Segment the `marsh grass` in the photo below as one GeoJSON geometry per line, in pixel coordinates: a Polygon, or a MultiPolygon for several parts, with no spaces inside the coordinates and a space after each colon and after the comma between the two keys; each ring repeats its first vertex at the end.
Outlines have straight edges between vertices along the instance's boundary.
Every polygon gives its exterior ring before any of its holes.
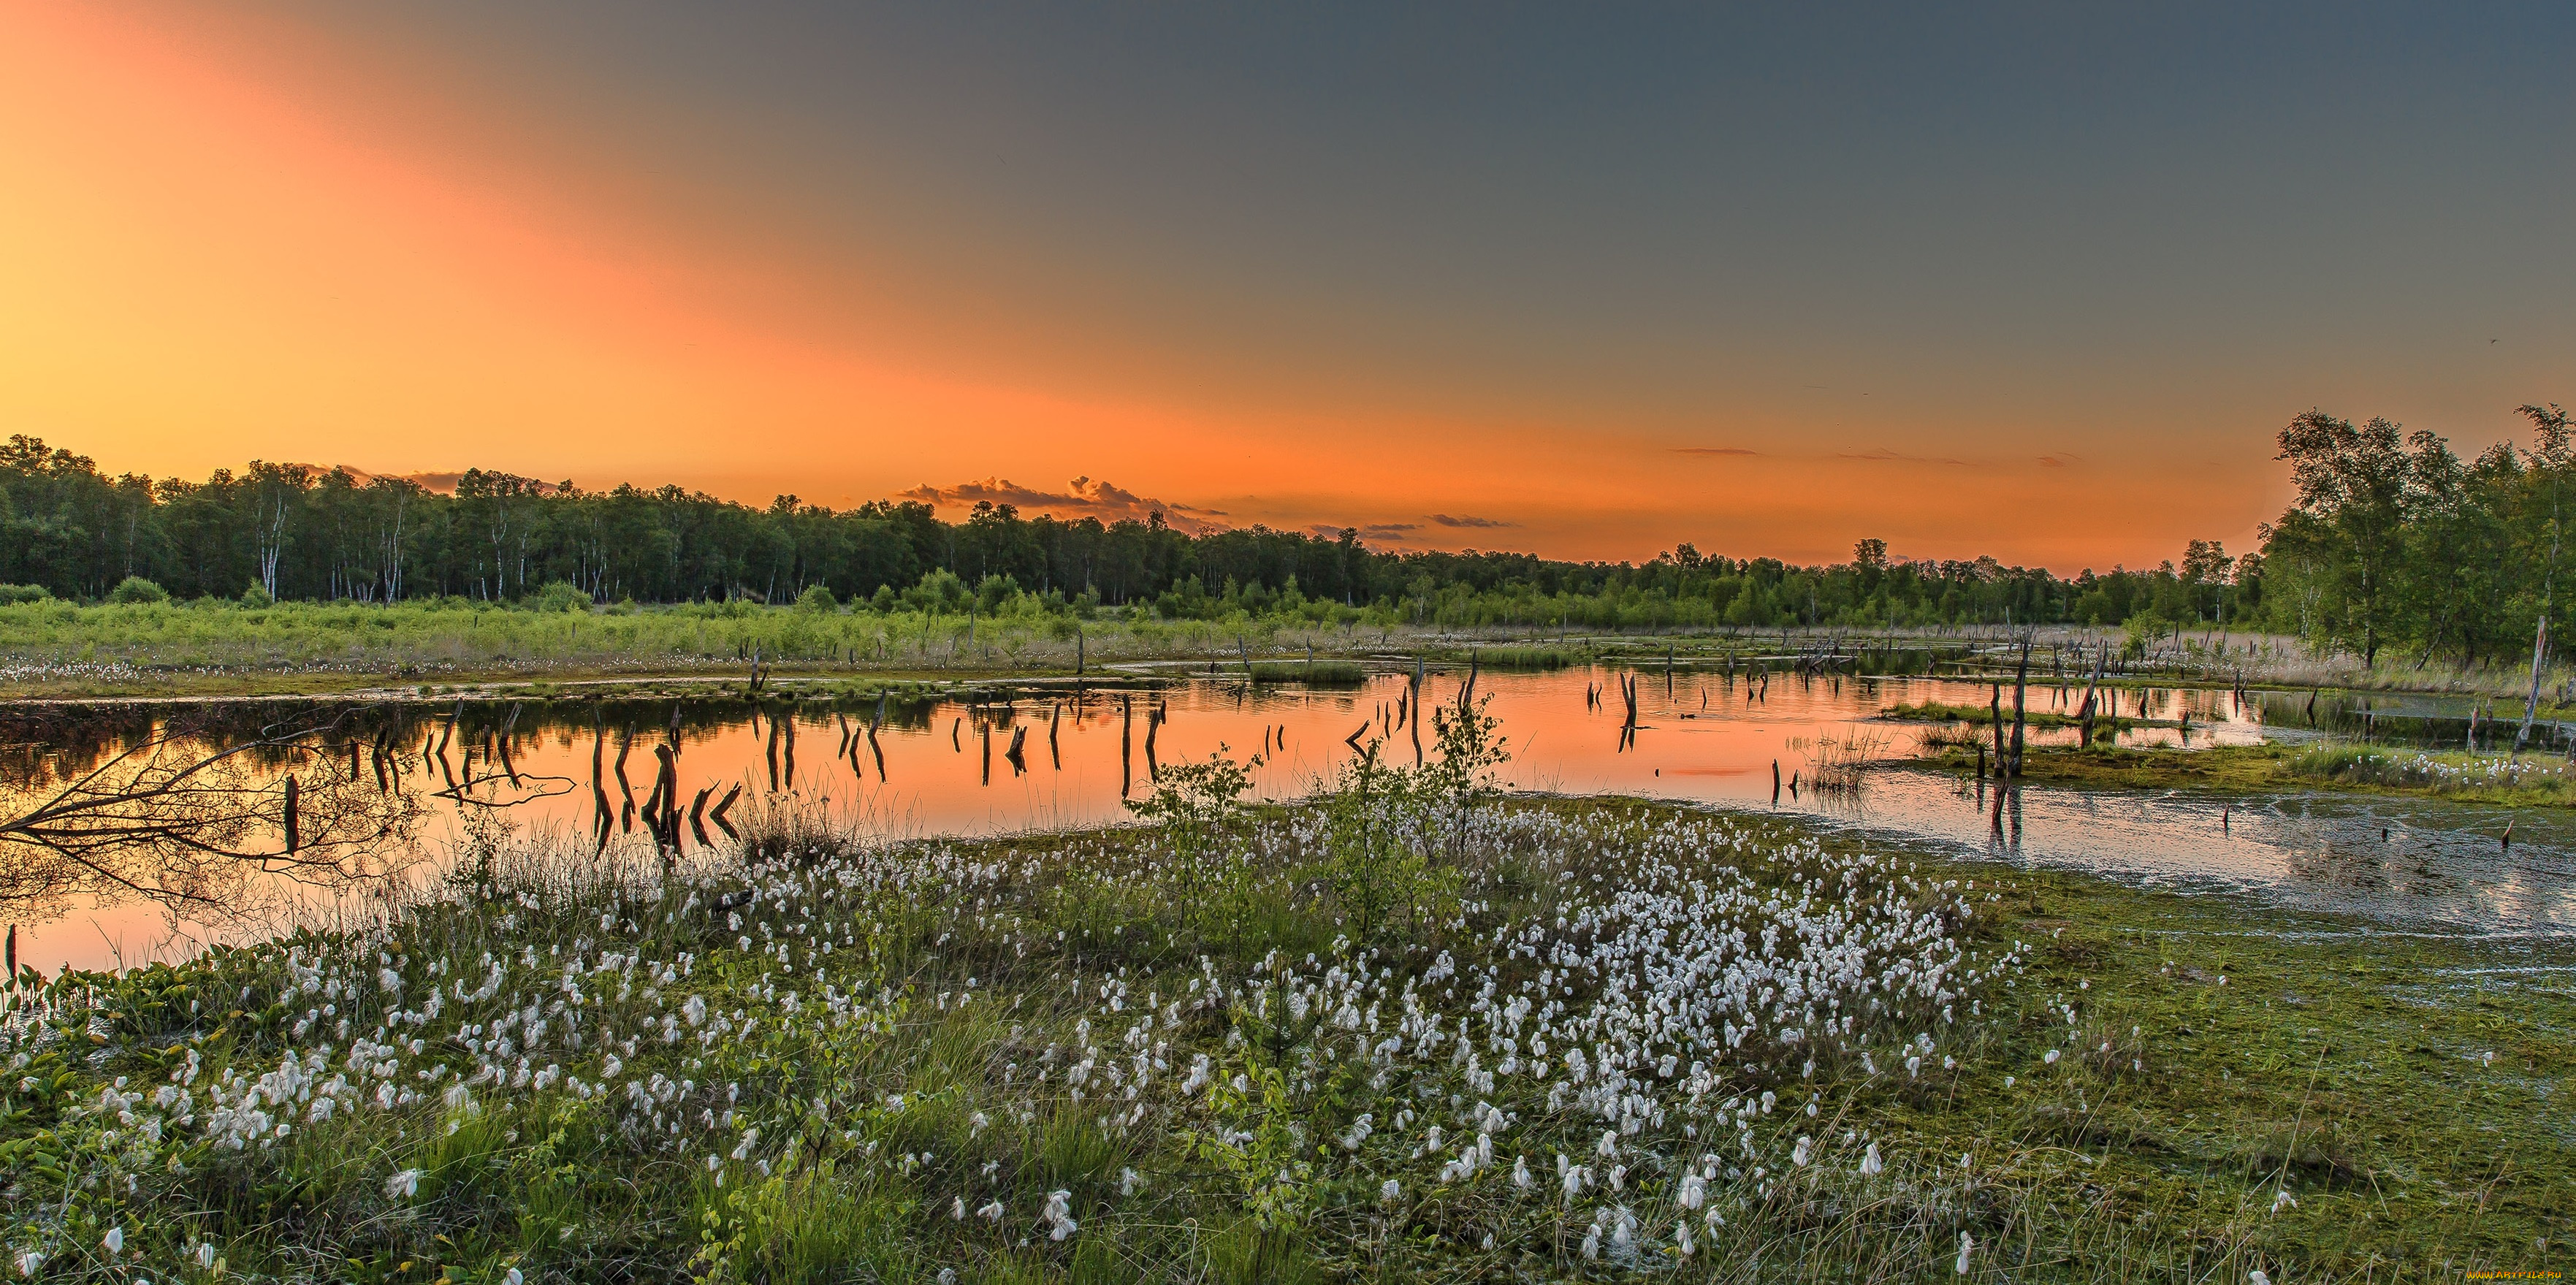
{"type": "Polygon", "coordinates": [[[51,599],[0,605],[0,679],[24,695],[183,694],[341,690],[385,683],[748,673],[753,657],[780,674],[1062,672],[1140,661],[1234,656],[1247,640],[1255,648],[1346,649],[1360,641],[1354,625],[1276,617],[1165,621],[1138,614],[1089,621],[1032,607],[971,620],[964,614],[765,606],[740,602],[550,610],[449,599],[391,604],[281,602],[252,608],[219,600],[85,605],[51,599]]]}
{"type": "Polygon", "coordinates": [[[2288,760],[2288,771],[2295,776],[2358,785],[2392,787],[2413,792],[2455,796],[2519,796],[2530,801],[2564,803],[2576,798],[2576,766],[2559,757],[2421,751],[2346,744],[2329,744],[2307,747],[2288,760]]]}
{"type": "Polygon", "coordinates": [[[1473,655],[1476,663],[1488,669],[1518,671],[1547,671],[1585,664],[1591,659],[1588,651],[1570,647],[1520,645],[1479,648],[1473,655]]]}
{"type": "Polygon", "coordinates": [[[1842,734],[1789,738],[1788,747],[1804,756],[1806,766],[1803,775],[1811,788],[1830,794],[1856,794],[1865,782],[1865,769],[1880,759],[1887,746],[1885,738],[1863,731],[1853,730],[1842,734]]]}
{"type": "Polygon", "coordinates": [[[1255,661],[1251,667],[1251,676],[1256,683],[1298,683],[1313,687],[1356,687],[1365,684],[1367,673],[1358,663],[1344,660],[1319,659],[1312,661],[1255,661]]]}
{"type": "Polygon", "coordinates": [[[1445,859],[1459,879],[1454,916],[1362,938],[1318,869],[1332,854],[1320,811],[1255,811],[1221,819],[1246,913],[1225,925],[1183,912],[1160,828],[882,846],[787,806],[746,812],[748,848],[774,859],[665,867],[649,852],[480,833],[452,888],[362,922],[116,976],[75,974],[12,989],[0,1052],[13,1065],[0,1133],[0,1241],[51,1280],[170,1279],[240,1279],[589,1280],[1194,1281],[1582,1279],[1951,1280],[1965,1231],[1969,1280],[2401,1281],[2563,1261],[2576,1171],[2561,1141],[2576,1124],[2558,1078],[2576,1044],[2570,949],[2553,941],[2437,939],[1895,849],[1781,820],[1604,801],[1509,805],[1483,815],[1445,859]],[[1568,966],[1560,949],[1618,934],[1600,910],[1650,895],[1663,869],[1752,895],[1724,913],[1821,929],[1831,915],[1886,916],[1997,967],[1958,975],[1944,1009],[1887,989],[1839,990],[1854,1037],[1784,1044],[1766,1019],[1702,1094],[1659,1070],[1617,996],[1615,954],[1568,966]],[[1629,1065],[1619,1098],[1549,1095],[1568,1075],[1496,1077],[1504,997],[1532,993],[1544,968],[1555,1001],[1606,1016],[1582,1041],[1600,1074],[1629,1065]],[[1485,1099],[1510,1112],[1488,1168],[1448,1173],[1485,1099]],[[1341,1013],[1404,1050],[1359,1057],[1341,1013]],[[159,1085],[193,1092],[192,1119],[150,1101],[159,1085]],[[1593,1172],[1569,1200],[1555,1156],[1593,1172]],[[130,1253],[111,1265],[99,1240],[114,1225],[130,1253]],[[1072,1230],[1041,1217],[1058,1191],[1072,1230]],[[1342,1145],[1364,1112],[1378,1132],[1342,1145]],[[1594,926],[1551,936],[1560,914],[1594,926]]]}
{"type": "MultiPolygon", "coordinates": [[[[2512,806],[2548,807],[2576,805],[2576,770],[2556,756],[2431,752],[2347,744],[2214,746],[2189,750],[2160,747],[2132,748],[2098,744],[2088,747],[2048,746],[2029,749],[2024,765],[2025,778],[2038,782],[2122,789],[2207,789],[2238,794],[2323,789],[2403,795],[2512,806]]],[[[1977,741],[1925,741],[1926,748],[1938,751],[1925,765],[1952,772],[1970,770],[1977,741]]]]}

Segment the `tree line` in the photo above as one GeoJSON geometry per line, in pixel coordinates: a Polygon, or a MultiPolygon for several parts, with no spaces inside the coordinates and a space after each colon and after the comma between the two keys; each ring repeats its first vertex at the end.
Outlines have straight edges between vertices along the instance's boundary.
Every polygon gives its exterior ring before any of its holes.
{"type": "Polygon", "coordinates": [[[2384,651],[2488,662],[2560,624],[2558,524],[2571,463],[2564,411],[2526,406],[2536,436],[2528,449],[2504,443],[2464,463],[2439,436],[2376,419],[2360,425],[2311,410],[2278,435],[2299,496],[2252,553],[2233,557],[2216,541],[2190,540],[2177,563],[2064,577],[1995,560],[1891,560],[1883,540],[1860,540],[1848,562],[1813,565],[1703,554],[1686,542],[1641,563],[1563,561],[1510,552],[1416,552],[1368,548],[1354,529],[1318,534],[1253,527],[1186,534],[1163,521],[1031,516],[988,502],[952,522],[921,501],[876,501],[840,511],[784,495],[759,508],[668,485],[594,491],[493,470],[469,470],[445,493],[409,480],[261,461],[199,481],[104,474],[91,459],[19,434],[0,450],[0,586],[96,601],[135,581],[181,598],[521,603],[541,596],[611,602],[790,601],[821,590],[839,601],[890,607],[1148,611],[1166,618],[1365,609],[1377,619],[1452,626],[1847,627],[2079,624],[2286,630],[2377,663],[2384,651]]]}

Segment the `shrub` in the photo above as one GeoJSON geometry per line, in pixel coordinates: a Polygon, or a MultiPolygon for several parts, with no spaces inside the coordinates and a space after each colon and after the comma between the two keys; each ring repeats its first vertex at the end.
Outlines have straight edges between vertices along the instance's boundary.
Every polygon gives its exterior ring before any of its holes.
{"type": "Polygon", "coordinates": [[[532,609],[543,612],[570,612],[587,610],[591,603],[590,597],[568,581],[556,580],[545,584],[527,602],[532,609]]]}
{"type": "Polygon", "coordinates": [[[840,604],[833,592],[824,584],[815,584],[804,591],[796,601],[797,608],[812,612],[835,612],[840,604]]]}
{"type": "Polygon", "coordinates": [[[22,603],[50,601],[53,596],[44,586],[28,584],[0,584],[0,606],[22,603]]]}
{"type": "Polygon", "coordinates": [[[1548,647],[1506,646],[1482,649],[1475,654],[1475,660],[1483,668],[1497,670],[1550,670],[1564,668],[1582,661],[1583,655],[1568,649],[1548,647]]]}
{"type": "Polygon", "coordinates": [[[108,593],[108,601],[121,604],[150,603],[166,602],[169,596],[166,590],[153,581],[140,576],[128,575],[108,593]]]}
{"type": "Polygon", "coordinates": [[[1352,687],[1364,685],[1366,673],[1356,662],[1339,660],[1321,661],[1271,661],[1255,662],[1251,667],[1251,676],[1256,683],[1300,682],[1310,686],[1337,686],[1352,687]]]}
{"type": "Polygon", "coordinates": [[[274,599],[261,584],[253,583],[245,588],[238,601],[241,606],[254,609],[274,606],[274,599]]]}

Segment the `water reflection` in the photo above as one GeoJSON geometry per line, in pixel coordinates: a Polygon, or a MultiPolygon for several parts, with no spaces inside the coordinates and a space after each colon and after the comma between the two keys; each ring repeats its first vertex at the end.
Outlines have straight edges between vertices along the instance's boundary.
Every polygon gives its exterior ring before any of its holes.
{"type": "MultiPolygon", "coordinates": [[[[782,796],[829,806],[890,835],[971,834],[1111,823],[1164,766],[1222,751],[1247,762],[1258,796],[1299,796],[1374,739],[1402,761],[1420,755],[1427,704],[1486,697],[1513,754],[1505,775],[1517,790],[1620,794],[1808,812],[1840,824],[2161,880],[2259,886],[2288,901],[2490,928],[2570,925],[2567,862],[2576,834],[2528,821],[2509,854],[2487,854],[2483,813],[2450,805],[2294,797],[2271,811],[2192,798],[2025,788],[1997,795],[1938,773],[1883,766],[1909,757],[1934,726],[1877,719],[1882,708],[1930,703],[1988,708],[1992,684],[1940,677],[1862,677],[1794,668],[1780,665],[1601,667],[1542,672],[1385,671],[1353,687],[1257,686],[1222,674],[1154,685],[1034,684],[964,696],[761,703],[612,699],[397,705],[342,712],[333,730],[293,749],[299,763],[330,762],[343,777],[418,803],[417,850],[440,854],[494,816],[602,846],[651,843],[678,854],[724,842],[745,801],[782,796]],[[2391,816],[2414,846],[2386,853],[2360,841],[2391,816]]],[[[186,939],[163,944],[160,912],[91,892],[21,911],[23,957],[48,967],[175,952],[239,929],[189,917],[186,939]]],[[[2123,744],[2249,743],[2264,736],[2273,698],[2169,686],[2116,693],[2123,744]]],[[[126,710],[12,742],[1,765],[20,794],[172,730],[166,717],[126,710]]],[[[2051,674],[2024,694],[2033,714],[2073,716],[2084,685],[2051,674]]],[[[243,733],[212,721],[188,733],[209,749],[243,733]]],[[[2072,743],[2074,727],[2032,727],[2034,744],[2072,743]]],[[[274,711],[242,707],[241,719],[274,718],[274,711]]]]}

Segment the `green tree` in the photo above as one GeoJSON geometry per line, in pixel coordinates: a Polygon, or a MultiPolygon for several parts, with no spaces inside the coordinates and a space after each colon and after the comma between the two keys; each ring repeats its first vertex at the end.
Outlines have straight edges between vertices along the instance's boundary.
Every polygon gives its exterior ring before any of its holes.
{"type": "Polygon", "coordinates": [[[2401,601],[2397,581],[2405,555],[2405,526],[2415,465],[2396,423],[2379,417],[2359,426],[2314,409],[2296,417],[2279,433],[2280,459],[2290,463],[2297,496],[2290,510],[2266,531],[2268,563],[2288,559],[2300,567],[2323,592],[2325,610],[2309,624],[2321,641],[2354,647],[2369,669],[2396,623],[2401,601]]]}

